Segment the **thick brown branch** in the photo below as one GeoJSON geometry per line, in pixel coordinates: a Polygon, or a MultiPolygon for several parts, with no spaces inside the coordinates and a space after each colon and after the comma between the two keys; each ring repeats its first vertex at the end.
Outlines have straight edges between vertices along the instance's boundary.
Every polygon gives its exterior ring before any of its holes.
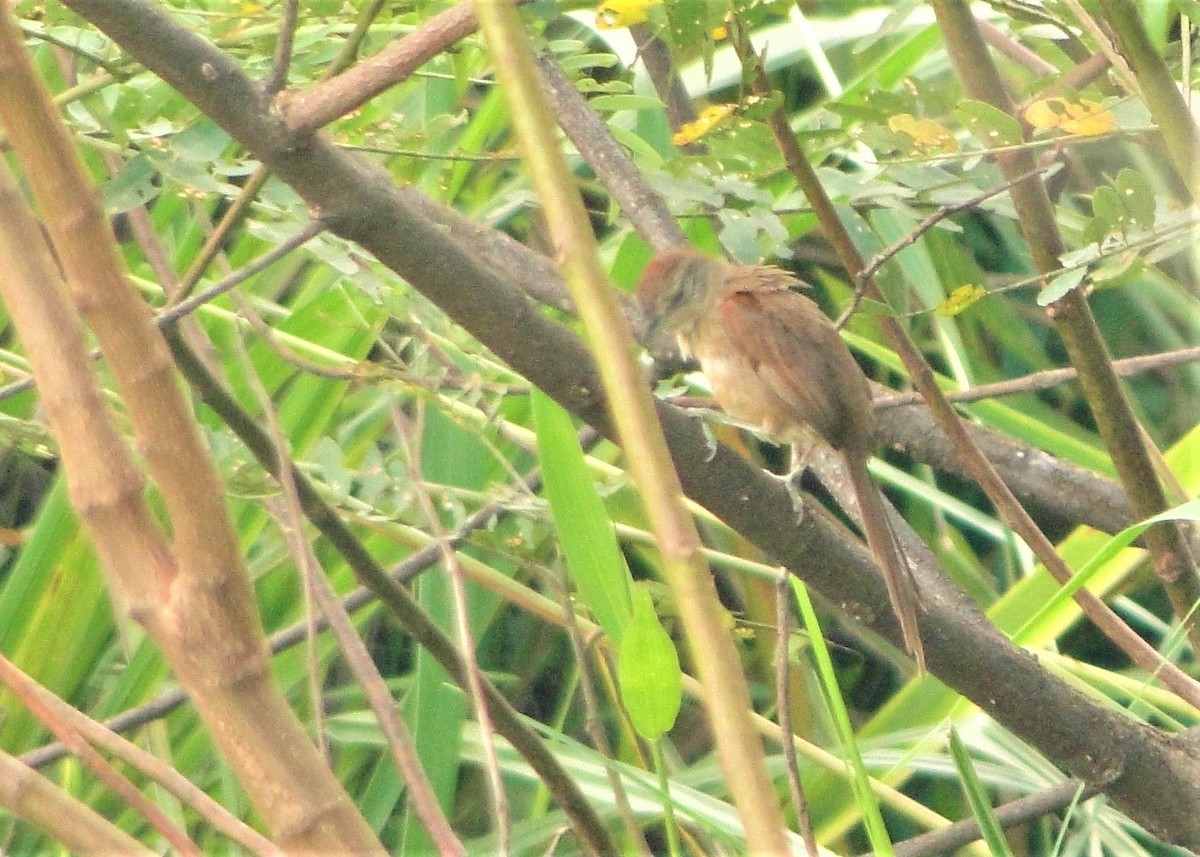
{"type": "Polygon", "coordinates": [[[550,54],[543,50],[536,57],[540,78],[548,96],[553,102],[558,123],[637,230],[656,250],[678,245],[686,239],[661,196],[652,189],[625,150],[621,147],[599,115],[588,104],[550,54]]]}
{"type": "Polygon", "coordinates": [[[305,90],[282,93],[277,100],[277,106],[287,125],[298,135],[310,133],[351,112],[390,87],[408,78],[416,69],[454,44],[477,30],[478,25],[470,2],[462,2],[424,21],[407,36],[397,41],[383,51],[325,82],[305,90]]]}
{"type": "MultiPolygon", "coordinates": [[[[68,5],[90,19],[263,159],[323,216],[334,231],[358,242],[420,290],[513,367],[600,430],[612,435],[593,364],[585,347],[570,331],[543,316],[516,287],[479,263],[417,211],[417,192],[396,188],[385,171],[338,149],[318,136],[299,146],[263,106],[260,94],[227,57],[141,0],[67,0],[68,5]]],[[[1042,669],[1033,656],[1012,646],[960,592],[926,576],[922,582],[930,603],[922,631],[931,671],[1074,775],[1100,787],[1136,819],[1177,844],[1200,847],[1200,803],[1193,786],[1200,777],[1200,762],[1182,740],[1161,734],[1091,700],[1042,669]]],[[[786,488],[723,445],[714,450],[697,420],[663,405],[659,410],[686,492],[781,562],[805,571],[806,581],[833,601],[897,640],[884,587],[865,549],[850,547],[841,537],[842,529],[816,505],[811,506],[798,527],[786,488]]]]}

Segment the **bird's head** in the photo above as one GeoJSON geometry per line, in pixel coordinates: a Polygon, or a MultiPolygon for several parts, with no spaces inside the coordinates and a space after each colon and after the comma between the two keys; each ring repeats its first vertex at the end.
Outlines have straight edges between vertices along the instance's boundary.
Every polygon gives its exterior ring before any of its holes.
{"type": "Polygon", "coordinates": [[[709,302],[715,296],[713,290],[728,263],[720,259],[702,254],[689,247],[667,249],[655,256],[646,267],[638,283],[637,292],[638,303],[651,324],[648,332],[651,336],[659,330],[673,334],[686,333],[707,308],[709,302]]]}

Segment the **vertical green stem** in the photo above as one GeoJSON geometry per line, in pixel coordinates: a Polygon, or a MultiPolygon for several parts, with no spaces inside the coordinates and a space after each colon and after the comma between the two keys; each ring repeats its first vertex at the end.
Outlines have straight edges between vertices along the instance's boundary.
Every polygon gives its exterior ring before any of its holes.
{"type": "MultiPolygon", "coordinates": [[[[1077,288],[1047,308],[1048,314],[1061,336],[1103,440],[1138,517],[1145,519],[1164,511],[1169,504],[1156,472],[1146,436],[1134,417],[1083,291],[1077,288]]],[[[935,0],[933,5],[949,55],[969,95],[1013,115],[1014,108],[968,5],[960,0],[935,0]]],[[[1052,203],[1041,179],[1035,175],[1013,185],[1011,195],[1021,228],[1039,272],[1046,273],[1058,270],[1064,247],[1052,203]]],[[[1146,532],[1146,539],[1157,573],[1166,588],[1177,616],[1183,619],[1200,595],[1200,579],[1185,540],[1175,523],[1163,523],[1146,532]]],[[[1011,181],[1035,167],[1032,154],[1025,150],[997,153],[996,158],[1006,178],[1011,181]]],[[[1149,91],[1162,96],[1157,65],[1143,60],[1143,66],[1151,67],[1149,91]]],[[[1172,129],[1180,146],[1183,130],[1172,129]]],[[[1124,6],[1124,0],[1109,0],[1112,7],[1124,6]]],[[[1188,145],[1194,164],[1195,142],[1188,145]]],[[[1195,130],[1189,113],[1185,124],[1195,130]]],[[[1200,644],[1193,630],[1193,644],[1200,644]]],[[[1140,24],[1135,28],[1145,36],[1140,24]]]]}
{"type": "Polygon", "coordinates": [[[1149,111],[1164,140],[1173,165],[1194,200],[1200,190],[1200,129],[1163,57],[1156,51],[1143,23],[1142,11],[1130,0],[1100,0],[1099,4],[1116,40],[1117,48],[1132,68],[1149,111]]]}
{"type": "Polygon", "coordinates": [[[660,546],[665,572],[678,604],[686,638],[704,690],[704,700],[732,797],[746,828],[748,852],[756,854],[783,854],[788,850],[783,817],[766,769],[763,748],[753,726],[748,688],[736,649],[723,621],[723,614],[695,527],[682,504],[682,490],[654,411],[653,398],[636,358],[636,345],[601,266],[586,211],[559,146],[554,120],[539,84],[531,46],[514,4],[500,0],[475,0],[475,9],[483,33],[493,53],[499,80],[508,98],[514,126],[550,228],[556,256],[587,332],[603,381],[610,409],[629,463],[630,474],[641,495],[660,546]]]}

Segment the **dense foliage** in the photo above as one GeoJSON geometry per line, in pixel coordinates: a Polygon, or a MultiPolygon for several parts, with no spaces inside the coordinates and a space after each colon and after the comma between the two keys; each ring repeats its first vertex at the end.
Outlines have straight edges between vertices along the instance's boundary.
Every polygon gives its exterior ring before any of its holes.
{"type": "MultiPolygon", "coordinates": [[[[1200,774],[1177,735],[1197,723],[1193,610],[1200,580],[1182,537],[1124,530],[1196,491],[1200,373],[1186,351],[1200,336],[1195,279],[1196,123],[1155,74],[1190,85],[1190,4],[1099,4],[1000,2],[975,10],[1012,105],[989,103],[963,48],[980,30],[951,31],[955,4],[816,4],[730,0],[610,0],[597,10],[536,1],[521,8],[605,269],[626,293],[677,222],[691,244],[745,263],[775,262],[799,274],[831,317],[854,305],[843,334],[870,378],[903,394],[912,375],[878,322],[896,319],[949,391],[1016,382],[956,405],[1060,559],[1177,671],[1161,681],[1084,615],[977,481],[920,406],[883,401],[874,474],[928,551],[911,553],[927,588],[930,675],[918,675],[900,652],[874,576],[828,470],[814,463],[799,525],[784,491],[733,463],[725,443],[768,471],[785,472],[788,456],[704,411],[711,437],[683,419],[667,430],[741,658],[775,790],[793,832],[809,824],[824,853],[854,854],[916,835],[974,815],[988,828],[991,807],[1036,794],[1047,802],[963,853],[1167,855],[1200,846],[1193,801],[1168,789],[1200,774]],[[1121,389],[1041,375],[1067,365],[1103,378],[1116,359],[1144,356],[1121,389]],[[1139,420],[1158,470],[1138,471],[1119,418],[1126,409],[1139,420]],[[790,133],[833,206],[829,221],[786,152],[790,133]],[[1009,188],[1045,187],[1048,223],[1009,188]],[[817,608],[780,581],[779,562],[811,585],[817,608]],[[1071,319],[1087,312],[1107,351],[1081,341],[1071,319]],[[778,742],[781,703],[800,758],[790,763],[778,742]],[[854,249],[882,295],[845,270],[854,249]],[[807,813],[788,791],[789,765],[802,775],[807,813]],[[579,100],[557,91],[547,65],[564,72],[579,100]],[[629,158],[622,174],[604,151],[629,158]]],[[[463,8],[444,2],[174,3],[17,3],[24,44],[100,195],[129,278],[166,332],[221,484],[263,626],[275,650],[269,673],[354,805],[388,853],[421,854],[433,848],[370,694],[383,689],[400,707],[431,793],[470,852],[577,853],[580,821],[504,726],[482,729],[472,686],[427,641],[364,569],[363,555],[396,574],[425,613],[524,717],[623,851],[741,853],[748,847],[695,683],[678,677],[697,666],[640,497],[574,334],[608,346],[581,324],[553,267],[584,248],[562,246],[538,199],[487,44],[463,8]],[[342,594],[379,675],[364,679],[345,639],[313,631],[328,613],[316,575],[342,594]],[[197,35],[268,92],[246,89],[223,64],[196,61],[197,35]],[[381,85],[351,76],[382,56],[381,85]],[[280,454],[296,473],[278,478],[280,454]]],[[[93,508],[68,483],[71,443],[30,378],[44,379],[14,308],[0,348],[5,478],[1,484],[0,655],[94,721],[129,713],[120,730],[239,819],[298,849],[305,834],[280,830],[222,741],[222,725],[178,690],[179,656],[203,661],[204,632],[169,653],[117,570],[101,563],[93,508]]],[[[120,769],[163,815],[155,819],[79,761],[40,749],[54,738],[31,699],[6,669],[0,700],[0,752],[35,763],[64,803],[0,784],[0,848],[15,855],[48,851],[91,810],[150,849],[181,847],[164,829],[177,825],[202,853],[235,853],[216,808],[151,786],[146,762],[120,769]]],[[[115,360],[95,370],[115,423],[152,479],[145,501],[168,534],[184,536],[115,360]]],[[[707,404],[705,379],[656,341],[657,394],[683,404],[707,404]]],[[[14,183],[29,195],[38,168],[14,143],[14,183]]],[[[75,296],[106,355],[110,349],[59,251],[75,296]]]]}

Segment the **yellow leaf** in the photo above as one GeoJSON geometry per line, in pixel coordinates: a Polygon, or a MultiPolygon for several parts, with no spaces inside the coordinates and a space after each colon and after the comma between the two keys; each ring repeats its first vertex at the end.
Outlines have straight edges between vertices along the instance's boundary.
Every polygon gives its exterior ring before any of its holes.
{"type": "Polygon", "coordinates": [[[1025,109],[1025,119],[1036,130],[1044,131],[1059,127],[1061,123],[1059,112],[1051,105],[1051,101],[1062,101],[1062,99],[1042,99],[1032,103],[1025,109]]]}
{"type": "Polygon", "coordinates": [[[956,289],[936,307],[936,313],[942,316],[951,317],[959,314],[982,298],[987,293],[983,286],[975,284],[967,284],[956,289]]]}
{"type": "Polygon", "coordinates": [[[1069,133],[1086,136],[1097,136],[1111,132],[1116,126],[1115,118],[1108,110],[1098,103],[1090,101],[1082,101],[1067,104],[1067,116],[1062,123],[1062,128],[1069,133]]]}
{"type": "Polygon", "coordinates": [[[1068,134],[1084,136],[1097,136],[1111,132],[1116,126],[1115,118],[1103,105],[1089,100],[1072,101],[1059,97],[1055,97],[1032,102],[1025,110],[1026,121],[1035,129],[1041,131],[1059,129],[1068,134]]]}
{"type": "Polygon", "coordinates": [[[684,124],[672,137],[672,144],[679,146],[686,145],[697,141],[724,119],[734,113],[737,105],[731,104],[709,106],[701,112],[697,119],[692,122],[684,124]]]}
{"type": "Polygon", "coordinates": [[[648,21],[648,10],[650,6],[661,2],[661,0],[606,0],[596,9],[596,21],[598,29],[614,29],[625,28],[648,21]]]}
{"type": "Polygon", "coordinates": [[[728,30],[724,25],[713,28],[710,34],[712,39],[715,41],[719,41],[728,37],[728,30]]]}
{"type": "Polygon", "coordinates": [[[703,109],[700,114],[700,120],[714,124],[734,113],[738,105],[734,104],[720,104],[718,105],[711,105],[703,109]]]}
{"type": "Polygon", "coordinates": [[[891,130],[908,135],[913,139],[913,148],[924,153],[944,153],[958,151],[958,144],[952,132],[940,123],[926,118],[917,118],[910,114],[898,114],[889,118],[888,125],[891,130]]]}

